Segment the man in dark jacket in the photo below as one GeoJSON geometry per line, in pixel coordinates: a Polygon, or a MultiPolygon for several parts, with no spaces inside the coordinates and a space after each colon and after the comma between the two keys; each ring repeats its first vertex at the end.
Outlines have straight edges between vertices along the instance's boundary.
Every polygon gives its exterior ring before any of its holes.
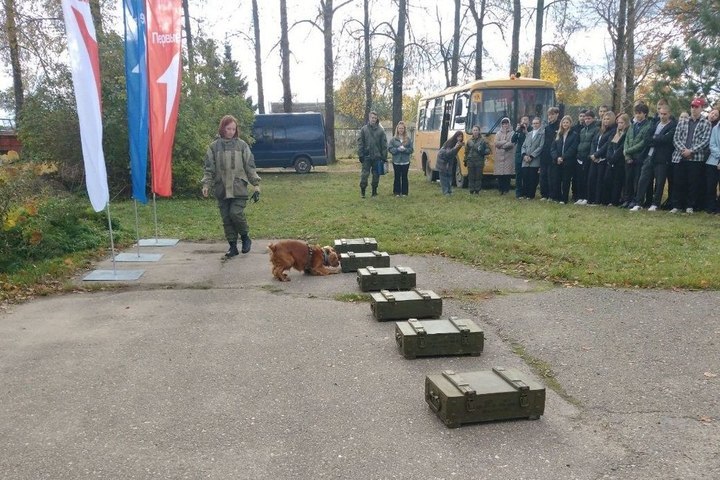
{"type": "Polygon", "coordinates": [[[542,151],[540,159],[540,190],[541,200],[545,200],[549,199],[551,194],[550,183],[550,177],[549,173],[552,162],[551,153],[551,148],[558,130],[560,122],[559,115],[559,110],[556,106],[548,109],[548,124],[544,129],[544,133],[545,137],[542,151]]]}
{"type": "Polygon", "coordinates": [[[369,115],[368,124],[362,127],[358,140],[358,155],[362,166],[360,183],[361,197],[365,199],[365,194],[369,176],[372,172],[372,179],[371,183],[372,191],[372,197],[377,196],[377,190],[379,183],[379,177],[380,173],[376,167],[377,162],[386,161],[387,157],[387,137],[385,131],[379,124],[378,116],[376,112],[372,111],[369,115]]]}
{"type": "Polygon", "coordinates": [[[532,130],[530,126],[530,120],[528,116],[524,115],[521,119],[515,130],[511,139],[512,143],[516,145],[515,157],[516,187],[515,191],[517,199],[523,197],[523,180],[522,169],[523,163],[521,151],[522,147],[528,132],[532,130]]]}
{"type": "Polygon", "coordinates": [[[634,207],[634,200],[637,190],[641,169],[648,152],[647,142],[647,138],[650,128],[650,124],[647,118],[649,110],[646,104],[642,103],[638,103],[634,108],[634,123],[628,128],[624,146],[625,166],[625,186],[623,194],[623,208],[630,208],[634,207]]]}
{"type": "Polygon", "coordinates": [[[584,117],[584,125],[580,130],[578,147],[577,162],[573,179],[573,195],[577,205],[586,205],[588,202],[587,188],[588,174],[590,162],[590,156],[592,149],[592,145],[598,133],[599,128],[595,120],[595,113],[591,110],[586,110],[584,117]]]}
{"type": "Polygon", "coordinates": [[[674,148],[673,141],[677,124],[671,117],[669,106],[663,105],[658,108],[658,121],[648,130],[647,145],[649,146],[648,155],[642,166],[636,194],[634,201],[636,205],[632,207],[631,211],[641,211],[645,193],[655,179],[652,203],[648,210],[655,211],[660,207],[668,170],[671,163],[674,148]]]}

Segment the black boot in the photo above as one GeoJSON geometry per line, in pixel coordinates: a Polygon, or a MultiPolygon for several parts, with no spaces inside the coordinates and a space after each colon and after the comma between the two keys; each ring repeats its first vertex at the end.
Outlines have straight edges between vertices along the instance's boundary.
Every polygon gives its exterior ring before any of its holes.
{"type": "Polygon", "coordinates": [[[376,196],[378,195],[377,190],[377,186],[372,186],[372,196],[376,196]]]}
{"type": "Polygon", "coordinates": [[[241,252],[244,254],[249,252],[251,248],[252,242],[250,238],[246,233],[245,235],[241,235],[242,246],[241,247],[241,252]]]}
{"type": "Polygon", "coordinates": [[[365,198],[366,196],[365,191],[366,193],[366,188],[364,187],[360,187],[361,197],[361,198],[365,198]]]}
{"type": "Polygon", "coordinates": [[[225,257],[227,258],[231,258],[240,254],[237,248],[237,241],[229,241],[229,250],[226,252],[225,257]]]}

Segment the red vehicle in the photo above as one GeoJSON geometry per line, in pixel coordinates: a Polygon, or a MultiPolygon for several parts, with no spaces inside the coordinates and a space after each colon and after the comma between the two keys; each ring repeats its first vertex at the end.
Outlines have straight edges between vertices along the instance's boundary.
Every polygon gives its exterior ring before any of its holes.
{"type": "Polygon", "coordinates": [[[6,154],[10,151],[14,151],[19,154],[21,151],[21,145],[17,137],[14,121],[10,119],[0,119],[0,154],[6,154]]]}

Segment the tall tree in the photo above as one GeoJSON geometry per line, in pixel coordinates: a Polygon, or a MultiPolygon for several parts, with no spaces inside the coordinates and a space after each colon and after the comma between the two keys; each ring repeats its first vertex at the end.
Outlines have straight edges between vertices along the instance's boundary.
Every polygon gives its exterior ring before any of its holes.
{"type": "Polygon", "coordinates": [[[364,15],[363,30],[364,60],[364,75],[365,99],[364,118],[365,120],[369,118],[369,114],[372,109],[372,76],[371,53],[370,19],[369,10],[369,0],[363,0],[364,15]]]}
{"type": "Polygon", "coordinates": [[[392,125],[398,125],[396,124],[403,119],[402,109],[403,111],[403,91],[405,60],[405,42],[407,11],[407,0],[398,0],[398,19],[397,28],[395,34],[393,77],[392,102],[392,125]]]}
{"type": "MultiPolygon", "coordinates": [[[[618,9],[616,33],[614,40],[614,57],[615,61],[613,77],[613,88],[612,103],[613,111],[618,112],[622,111],[623,82],[623,78],[625,66],[626,32],[627,0],[619,0],[618,9]]],[[[608,22],[608,29],[611,30],[610,22],[608,22]]]]}
{"type": "Polygon", "coordinates": [[[283,93],[283,111],[287,113],[292,113],[292,96],[290,82],[290,54],[288,30],[288,24],[286,0],[280,0],[280,8],[281,32],[280,47],[283,93]]]}
{"type": "Polygon", "coordinates": [[[685,108],[691,98],[698,95],[708,98],[711,104],[720,100],[720,4],[715,0],[669,0],[666,12],[678,21],[678,30],[683,31],[684,43],[667,48],[663,57],[656,69],[656,80],[653,86],[655,97],[668,97],[672,103],[676,102],[685,108]]]}
{"type": "Polygon", "coordinates": [[[510,64],[510,75],[514,74],[518,71],[519,61],[519,43],[521,19],[521,5],[520,0],[513,0],[513,21],[512,40],[510,64]]]}
{"type": "Polygon", "coordinates": [[[256,78],[258,97],[257,104],[258,102],[258,111],[261,115],[265,113],[264,100],[264,92],[262,76],[261,48],[260,39],[259,16],[257,0],[252,0],[252,12],[254,36],[255,62],[256,78]]]}
{"type": "Polygon", "coordinates": [[[459,60],[460,50],[460,16],[461,4],[460,0],[454,0],[455,9],[454,12],[454,24],[452,46],[451,71],[450,86],[454,86],[458,85],[459,60]]]}
{"type": "Polygon", "coordinates": [[[194,56],[193,37],[191,31],[190,16],[189,11],[188,0],[182,0],[182,6],[184,18],[185,26],[186,43],[187,47],[188,68],[190,72],[190,78],[193,79],[194,75],[194,56]]]}
{"type": "Polygon", "coordinates": [[[468,5],[475,24],[475,31],[476,29],[475,38],[476,42],[475,51],[475,70],[474,75],[475,79],[481,79],[483,75],[482,59],[483,55],[483,33],[487,0],[480,0],[480,11],[476,8],[475,0],[470,0],[468,5]]]}
{"type": "Polygon", "coordinates": [[[337,10],[350,3],[353,0],[346,0],[336,7],[333,6],[333,0],[320,0],[320,5],[318,10],[318,14],[315,20],[304,20],[298,23],[308,22],[316,28],[323,34],[324,46],[324,68],[325,108],[325,126],[328,154],[328,161],[334,164],[336,160],[335,149],[335,116],[334,93],[334,66],[335,60],[333,56],[333,19],[337,10]]]}
{"type": "Polygon", "coordinates": [[[625,73],[625,100],[623,104],[623,109],[626,113],[631,114],[633,109],[635,90],[635,30],[637,15],[635,0],[627,0],[627,6],[626,48],[625,73]]]}
{"type": "Polygon", "coordinates": [[[20,65],[20,55],[18,39],[18,34],[16,22],[16,13],[15,0],[4,0],[5,12],[5,28],[9,50],[12,70],[14,98],[15,102],[14,109],[16,120],[19,120],[24,100],[24,94],[22,73],[20,65]]]}
{"type": "Polygon", "coordinates": [[[533,57],[532,78],[540,78],[541,70],[542,46],[543,46],[542,39],[542,33],[544,21],[544,16],[545,4],[544,0],[537,0],[536,13],[535,40],[533,57]]]}

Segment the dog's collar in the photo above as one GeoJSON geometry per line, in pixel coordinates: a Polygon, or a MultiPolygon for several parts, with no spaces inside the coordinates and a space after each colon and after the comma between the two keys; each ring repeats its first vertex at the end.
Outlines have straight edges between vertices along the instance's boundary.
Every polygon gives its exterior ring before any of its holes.
{"type": "Polygon", "coordinates": [[[329,264],[329,255],[328,251],[324,248],[321,248],[321,249],[323,253],[323,265],[328,266],[329,264]]]}
{"type": "MultiPolygon", "coordinates": [[[[305,267],[305,271],[310,271],[312,264],[312,259],[314,254],[314,250],[313,246],[306,242],[308,249],[308,259],[305,267]]],[[[329,253],[325,248],[321,248],[323,259],[323,265],[328,266],[330,261],[330,257],[329,253]]]]}

